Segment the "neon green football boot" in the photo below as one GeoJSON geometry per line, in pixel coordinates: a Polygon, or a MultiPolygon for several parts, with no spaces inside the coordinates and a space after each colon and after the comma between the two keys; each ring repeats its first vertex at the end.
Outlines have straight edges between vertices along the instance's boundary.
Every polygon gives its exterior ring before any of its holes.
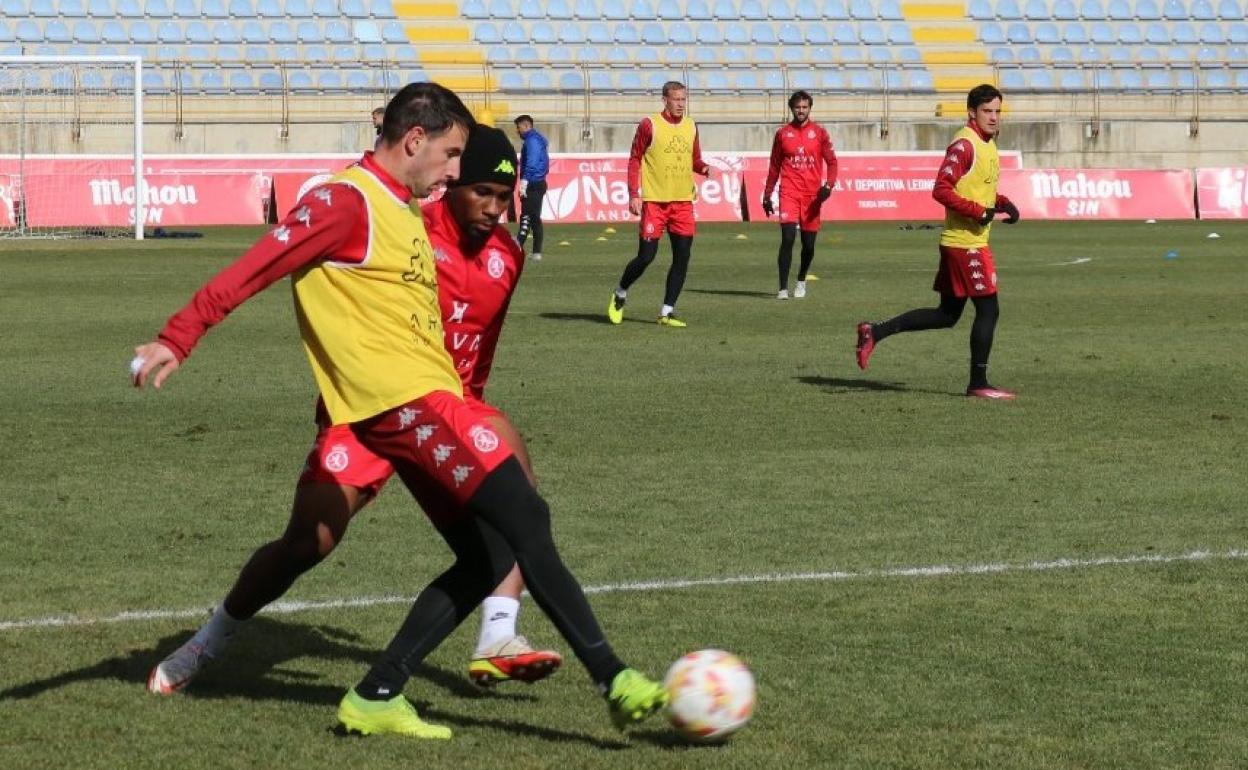
{"type": "Polygon", "coordinates": [[[612,681],[607,696],[608,706],[613,722],[617,728],[622,730],[629,725],[643,720],[666,706],[669,700],[669,695],[661,683],[649,679],[634,669],[626,668],[616,675],[612,681]]]}
{"type": "Polygon", "coordinates": [[[417,738],[446,740],[452,738],[452,731],[448,727],[430,724],[422,720],[410,702],[401,694],[387,701],[372,701],[362,698],[351,688],[338,706],[338,719],[347,730],[361,733],[365,735],[391,733],[417,738]]]}
{"type": "Polygon", "coordinates": [[[607,315],[610,322],[615,325],[621,324],[623,319],[625,300],[613,292],[612,296],[607,309],[607,315]]]}

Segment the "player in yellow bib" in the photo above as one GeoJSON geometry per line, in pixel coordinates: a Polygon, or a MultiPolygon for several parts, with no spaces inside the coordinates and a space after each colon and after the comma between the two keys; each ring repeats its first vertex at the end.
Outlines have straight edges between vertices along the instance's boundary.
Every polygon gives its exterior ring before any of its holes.
{"type": "Polygon", "coordinates": [[[668,698],[662,686],[623,664],[610,647],[577,581],[564,566],[552,539],[549,508],[533,487],[506,439],[463,400],[461,381],[445,347],[433,252],[415,199],[456,180],[472,116],[454,93],[433,83],[413,83],[401,89],[386,107],[380,146],[354,166],[306,194],[280,225],[214,278],[168,321],[155,341],[136,347],[131,367],[134,386],[142,388],[150,378],[158,389],[185,360],[201,337],[248,297],[290,275],[300,333],[331,424],[348,426],[361,445],[388,462],[413,495],[434,489],[464,514],[436,526],[456,558],[451,566],[421,591],[399,631],[370,671],[339,703],[338,719],[345,728],[365,733],[396,733],[419,738],[450,738],[450,728],[425,723],[401,693],[416,667],[518,565],[530,592],[588,670],[617,725],[624,726],[663,708],[668,698]]]}
{"type": "Polygon", "coordinates": [[[933,287],[942,296],[938,307],[912,310],[888,320],[875,323],[862,322],[858,325],[856,354],[859,367],[865,370],[876,344],[895,333],[953,327],[958,321],[969,297],[976,313],[970,336],[971,367],[966,396],[999,400],[1013,400],[1016,393],[992,386],[987,379],[987,368],[999,312],[997,296],[998,280],[988,237],[997,212],[1006,213],[1005,224],[1018,222],[1019,210],[1008,198],[997,191],[1000,168],[996,138],[998,134],[1003,97],[997,88],[985,83],[970,90],[967,101],[968,121],[955,135],[938,172],[933,197],[945,207],[945,222],[940,241],[941,259],[933,287]]]}
{"type": "Polygon", "coordinates": [[[607,313],[611,324],[621,324],[628,288],[639,279],[657,255],[659,241],[664,231],[668,232],[673,258],[667,275],[664,297],[658,320],[659,325],[671,328],[683,328],[687,324],[676,316],[674,310],[686,277],[695,229],[694,202],[696,195],[695,173],[711,178],[712,169],[702,158],[697,129],[692,119],[686,116],[687,90],[681,82],[669,81],[662,88],[664,108],[660,113],[643,118],[639,123],[631,149],[628,168],[629,212],[640,219],[639,247],[636,257],[628,263],[609,303],[607,313]]]}

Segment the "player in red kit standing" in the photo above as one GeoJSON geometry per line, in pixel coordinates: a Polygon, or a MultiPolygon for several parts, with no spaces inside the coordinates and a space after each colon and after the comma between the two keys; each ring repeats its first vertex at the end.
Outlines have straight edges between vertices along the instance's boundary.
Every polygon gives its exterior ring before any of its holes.
{"type": "Polygon", "coordinates": [[[939,307],[914,309],[880,323],[858,323],[856,353],[858,366],[865,370],[877,343],[896,333],[953,327],[959,320],[969,298],[975,307],[975,317],[970,336],[970,379],[965,393],[969,397],[1011,401],[1017,394],[991,385],[986,374],[999,312],[997,274],[988,236],[996,213],[1004,213],[1006,225],[1019,221],[1019,210],[1008,198],[997,191],[999,176],[998,135],[1003,98],[1001,92],[989,83],[972,88],[967,99],[968,122],[955,135],[938,172],[932,196],[946,208],[945,222],[940,241],[940,261],[933,287],[940,295],[939,307]]]}
{"type": "Polygon", "coordinates": [[[800,265],[793,293],[794,298],[805,298],[807,275],[814,257],[815,242],[820,226],[820,208],[829,197],[837,177],[837,161],[829,133],[821,126],[809,119],[813,101],[809,93],[799,90],[787,100],[793,120],[776,131],[762,203],[765,214],[769,217],[776,213],[772,198],[779,180],[779,216],[781,240],[778,256],[779,286],[778,299],[789,299],[788,282],[794,245],[799,229],[801,240],[800,265]]]}

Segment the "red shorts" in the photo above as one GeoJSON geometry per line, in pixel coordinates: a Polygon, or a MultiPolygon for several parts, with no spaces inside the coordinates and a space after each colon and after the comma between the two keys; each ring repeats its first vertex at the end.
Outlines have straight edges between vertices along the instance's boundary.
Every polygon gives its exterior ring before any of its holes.
{"type": "Polygon", "coordinates": [[[798,224],[800,231],[817,232],[820,227],[821,203],[815,195],[786,195],[782,189],[779,198],[778,220],[780,224],[798,224]]]}
{"type": "Polygon", "coordinates": [[[990,248],[986,246],[965,249],[941,245],[940,248],[941,260],[932,288],[943,295],[951,295],[959,298],[992,296],[997,293],[997,275],[990,248]]]}
{"type": "Polygon", "coordinates": [[[695,236],[695,220],[693,203],[689,201],[660,202],[644,201],[640,222],[640,232],[643,239],[651,240],[660,238],[665,229],[674,235],[695,236]]]}
{"type": "Polygon", "coordinates": [[[377,495],[395,471],[398,462],[408,471],[403,477],[412,493],[436,527],[464,517],[465,504],[485,477],[513,453],[489,425],[490,418],[505,416],[500,411],[482,401],[469,397],[463,402],[446,392],[436,392],[362,423],[329,426],[318,403],[318,432],[298,483],[326,483],[359,488],[372,498],[377,495]]]}

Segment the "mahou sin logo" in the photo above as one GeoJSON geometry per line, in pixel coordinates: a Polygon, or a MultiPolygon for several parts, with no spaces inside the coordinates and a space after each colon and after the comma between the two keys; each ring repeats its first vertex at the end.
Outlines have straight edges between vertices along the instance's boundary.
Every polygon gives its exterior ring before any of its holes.
{"type": "MultiPolygon", "coordinates": [[[[164,208],[172,206],[193,206],[199,204],[199,198],[194,184],[154,184],[143,181],[143,189],[144,221],[149,224],[160,224],[164,219],[164,208]]],[[[133,184],[123,185],[119,179],[91,179],[88,183],[90,188],[92,205],[96,207],[127,207],[129,222],[133,223],[135,217],[136,189],[133,184]]]]}
{"type": "Polygon", "coordinates": [[[1093,216],[1100,214],[1103,203],[1119,200],[1129,200],[1134,197],[1130,180],[1118,178],[1106,178],[1094,179],[1082,172],[1047,171],[1030,174],[1032,196],[1038,201],[1050,200],[1065,201],[1065,214],[1070,217],[1093,216]]]}

